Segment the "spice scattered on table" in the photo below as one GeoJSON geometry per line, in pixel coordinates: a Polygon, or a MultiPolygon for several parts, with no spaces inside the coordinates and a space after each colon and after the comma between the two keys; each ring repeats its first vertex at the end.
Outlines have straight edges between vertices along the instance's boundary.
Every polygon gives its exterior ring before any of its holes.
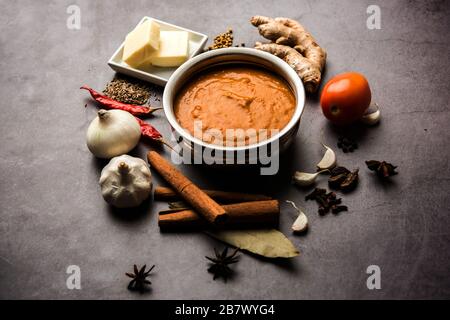
{"type": "Polygon", "coordinates": [[[359,169],[354,170],[353,172],[342,166],[338,166],[331,170],[329,179],[328,181],[330,188],[337,189],[347,192],[352,190],[356,187],[358,180],[358,175],[359,169]]]}
{"type": "MultiPolygon", "coordinates": [[[[152,150],[147,156],[150,164],[172,187],[155,189],[155,199],[169,200],[169,210],[159,211],[158,223],[161,228],[174,229],[193,227],[201,227],[205,233],[235,248],[230,254],[227,246],[220,252],[214,248],[214,256],[205,258],[212,262],[208,269],[214,280],[220,276],[226,281],[233,273],[231,266],[239,261],[238,250],[269,258],[290,258],[298,256],[299,252],[288,238],[278,230],[280,211],[279,202],[266,196],[222,191],[201,190],[189,180],[168,161],[152,150]],[[230,226],[240,229],[226,230],[230,226]],[[252,227],[247,230],[242,228],[248,226],[252,227]]],[[[88,147],[95,155],[109,158],[113,155],[118,144],[126,146],[119,153],[127,153],[142,139],[163,143],[172,148],[157,129],[141,119],[159,109],[145,105],[150,99],[157,102],[162,91],[142,81],[119,75],[107,84],[102,94],[86,86],[80,88],[89,91],[93,99],[106,110],[100,110],[97,122],[115,114],[122,113],[122,120],[105,127],[109,132],[101,134],[101,128],[93,128],[94,132],[88,135],[88,147]]],[[[250,20],[262,36],[272,42],[264,44],[257,42],[255,48],[275,55],[284,60],[296,72],[303,82],[308,93],[316,92],[320,84],[327,54],[299,22],[291,19],[255,16],[250,20]]],[[[380,109],[366,109],[371,100],[371,92],[367,80],[361,74],[347,73],[336,76],[327,83],[322,91],[320,103],[325,116],[334,123],[344,125],[359,121],[372,125],[380,122],[380,109]],[[331,90],[338,84],[343,85],[340,91],[331,90]]],[[[146,164],[142,160],[123,155],[118,159],[114,159],[103,169],[100,181],[102,185],[102,194],[109,203],[118,207],[136,207],[150,195],[151,177],[146,164]],[[146,183],[143,190],[137,188],[143,178],[146,183]],[[116,187],[123,187],[122,192],[117,193],[116,187]],[[134,173],[132,169],[141,170],[134,173]]],[[[331,173],[328,179],[329,187],[348,192],[355,188],[358,182],[359,169],[352,171],[337,164],[336,154],[330,147],[323,145],[326,150],[314,173],[296,172],[293,179],[296,184],[302,186],[312,186],[321,173],[331,173]]],[[[336,193],[316,187],[305,199],[317,201],[319,214],[324,215],[330,212],[334,214],[348,210],[336,193]]],[[[181,31],[178,41],[165,52],[159,49],[159,62],[153,59],[152,64],[162,67],[181,63],[187,56],[187,34],[181,31]],[[173,52],[172,47],[182,52],[176,59],[167,53],[173,52]],[[182,42],[183,46],[176,46],[182,42]]],[[[148,291],[152,281],[148,279],[155,266],[146,271],[146,264],[140,268],[133,264],[133,272],[125,275],[131,279],[128,285],[128,290],[148,291]]],[[[397,174],[395,166],[384,161],[368,160],[366,165],[381,178],[387,178],[397,174]]],[[[233,47],[234,38],[233,31],[230,27],[226,32],[217,35],[207,50],[233,47]]],[[[295,232],[302,232],[308,228],[308,218],[294,202],[287,201],[298,211],[291,228],[295,232]]],[[[339,137],[337,145],[344,153],[351,152],[358,148],[358,144],[349,137],[339,137]]],[[[166,39],[176,39],[174,34],[168,35],[166,39]]],[[[235,47],[246,47],[243,42],[235,47]]]]}
{"type": "Polygon", "coordinates": [[[208,268],[208,272],[212,273],[214,274],[213,278],[214,280],[219,277],[221,277],[224,279],[225,283],[229,277],[233,274],[233,270],[228,266],[231,264],[237,263],[239,260],[237,255],[238,249],[236,249],[228,256],[228,247],[225,247],[221,254],[214,248],[215,257],[211,257],[205,256],[206,259],[210,260],[213,264],[208,268]]]}
{"type": "Polygon", "coordinates": [[[151,90],[150,86],[146,83],[142,81],[136,79],[126,78],[122,76],[117,76],[108,83],[103,91],[104,94],[109,97],[120,102],[131,104],[142,105],[147,103],[151,95],[151,90]]]}
{"type": "Polygon", "coordinates": [[[127,111],[128,112],[135,116],[148,116],[157,110],[163,109],[161,108],[153,108],[148,106],[134,105],[121,102],[117,101],[106,96],[100,93],[85,85],[80,88],[89,91],[93,99],[95,100],[106,109],[111,109],[127,111]]]}
{"type": "Polygon", "coordinates": [[[342,136],[341,135],[338,139],[337,146],[345,153],[352,152],[358,148],[358,145],[356,141],[351,138],[342,136]]]}
{"type": "Polygon", "coordinates": [[[212,50],[216,49],[232,47],[233,45],[233,31],[230,27],[227,31],[216,36],[213,41],[213,44],[208,47],[207,50],[212,50]]]}
{"type": "Polygon", "coordinates": [[[376,173],[379,177],[384,179],[394,175],[398,175],[398,172],[394,170],[398,167],[393,165],[392,164],[385,161],[367,160],[366,164],[370,171],[375,171],[376,173]]]}
{"type": "Polygon", "coordinates": [[[336,193],[332,192],[327,192],[326,189],[315,188],[312,192],[305,197],[305,200],[315,200],[319,205],[318,214],[323,215],[331,211],[334,215],[342,211],[348,211],[347,206],[341,205],[341,198],[337,198],[336,193]]]}
{"type": "Polygon", "coordinates": [[[135,264],[133,267],[133,272],[135,273],[125,273],[126,275],[127,276],[133,279],[129,283],[127,288],[132,291],[138,291],[142,293],[149,290],[148,286],[152,283],[147,279],[150,275],[151,272],[155,266],[154,264],[150,269],[146,271],[146,265],[139,269],[135,264]]]}

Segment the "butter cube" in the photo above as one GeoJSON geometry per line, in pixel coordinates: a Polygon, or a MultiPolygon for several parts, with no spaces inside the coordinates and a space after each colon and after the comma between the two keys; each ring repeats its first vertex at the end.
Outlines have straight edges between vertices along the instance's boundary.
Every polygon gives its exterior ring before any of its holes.
{"type": "Polygon", "coordinates": [[[133,67],[138,67],[148,61],[152,54],[159,49],[160,32],[160,28],[158,24],[152,20],[146,20],[127,35],[125,41],[123,52],[123,61],[133,67]]]}
{"type": "Polygon", "coordinates": [[[150,59],[151,64],[155,66],[164,67],[174,67],[179,66],[188,59],[189,43],[189,36],[188,32],[184,31],[161,31],[160,36],[159,50],[155,52],[150,59]]]}

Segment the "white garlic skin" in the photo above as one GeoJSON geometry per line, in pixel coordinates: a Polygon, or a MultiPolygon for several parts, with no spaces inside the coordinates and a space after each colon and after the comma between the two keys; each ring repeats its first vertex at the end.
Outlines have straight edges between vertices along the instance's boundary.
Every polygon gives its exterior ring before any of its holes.
{"type": "Polygon", "coordinates": [[[323,144],[322,144],[326,151],[323,157],[319,163],[317,164],[317,168],[320,170],[328,170],[334,168],[336,165],[337,161],[335,152],[329,147],[323,144]]]}
{"type": "Polygon", "coordinates": [[[286,202],[292,205],[298,213],[298,216],[294,222],[292,226],[292,230],[296,233],[300,233],[304,231],[308,228],[308,219],[304,212],[299,208],[298,208],[296,204],[292,201],[287,200],[286,202]]]}
{"type": "Polygon", "coordinates": [[[141,135],[141,131],[140,126],[134,116],[127,112],[122,110],[102,110],[104,109],[98,111],[98,116],[94,118],[88,128],[86,138],[88,148],[96,157],[108,159],[131,151],[139,142],[141,135]]]}
{"type": "Polygon", "coordinates": [[[300,233],[304,231],[308,228],[308,219],[306,215],[301,211],[300,210],[299,215],[292,225],[292,231],[300,233]]]}
{"type": "Polygon", "coordinates": [[[314,184],[317,177],[320,173],[320,172],[313,173],[309,173],[297,171],[294,174],[293,178],[293,182],[297,185],[301,187],[305,187],[314,184]]]}
{"type": "Polygon", "coordinates": [[[379,123],[381,118],[381,114],[380,110],[376,110],[375,112],[364,115],[361,120],[364,123],[368,125],[373,126],[379,123]]]}
{"type": "Polygon", "coordinates": [[[103,169],[99,181],[102,195],[105,201],[118,208],[127,208],[139,206],[142,202],[148,198],[151,192],[152,182],[151,171],[144,160],[126,155],[113,158],[103,169]]]}

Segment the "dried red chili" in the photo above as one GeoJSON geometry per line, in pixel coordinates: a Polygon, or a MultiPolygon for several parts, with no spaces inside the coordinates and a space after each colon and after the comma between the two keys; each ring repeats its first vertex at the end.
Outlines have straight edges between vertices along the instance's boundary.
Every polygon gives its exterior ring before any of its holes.
{"type": "Polygon", "coordinates": [[[126,111],[136,116],[150,116],[153,112],[163,108],[155,108],[144,106],[135,105],[123,103],[110,98],[100,93],[85,85],[80,88],[89,91],[93,99],[103,106],[108,109],[116,109],[126,111]]]}
{"type": "Polygon", "coordinates": [[[152,140],[156,140],[158,141],[162,139],[162,134],[155,128],[151,125],[140,119],[136,117],[135,116],[136,119],[139,123],[141,127],[141,131],[142,135],[143,136],[152,140]]]}
{"type": "Polygon", "coordinates": [[[151,125],[142,120],[137,117],[135,117],[139,124],[141,128],[141,132],[142,136],[152,141],[158,142],[163,144],[175,151],[171,145],[164,140],[162,134],[155,128],[151,125]]]}

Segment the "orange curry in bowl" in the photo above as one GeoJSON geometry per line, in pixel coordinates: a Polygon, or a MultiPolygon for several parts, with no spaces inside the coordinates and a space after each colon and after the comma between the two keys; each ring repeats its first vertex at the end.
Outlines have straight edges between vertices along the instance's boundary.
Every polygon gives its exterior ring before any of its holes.
{"type": "Polygon", "coordinates": [[[294,114],[296,103],[295,97],[288,84],[280,77],[262,68],[243,65],[232,65],[211,68],[201,72],[189,80],[181,89],[175,98],[174,109],[175,116],[180,125],[196,137],[207,143],[226,146],[247,145],[265,140],[277,132],[270,129],[280,130],[286,126],[294,114]]]}

